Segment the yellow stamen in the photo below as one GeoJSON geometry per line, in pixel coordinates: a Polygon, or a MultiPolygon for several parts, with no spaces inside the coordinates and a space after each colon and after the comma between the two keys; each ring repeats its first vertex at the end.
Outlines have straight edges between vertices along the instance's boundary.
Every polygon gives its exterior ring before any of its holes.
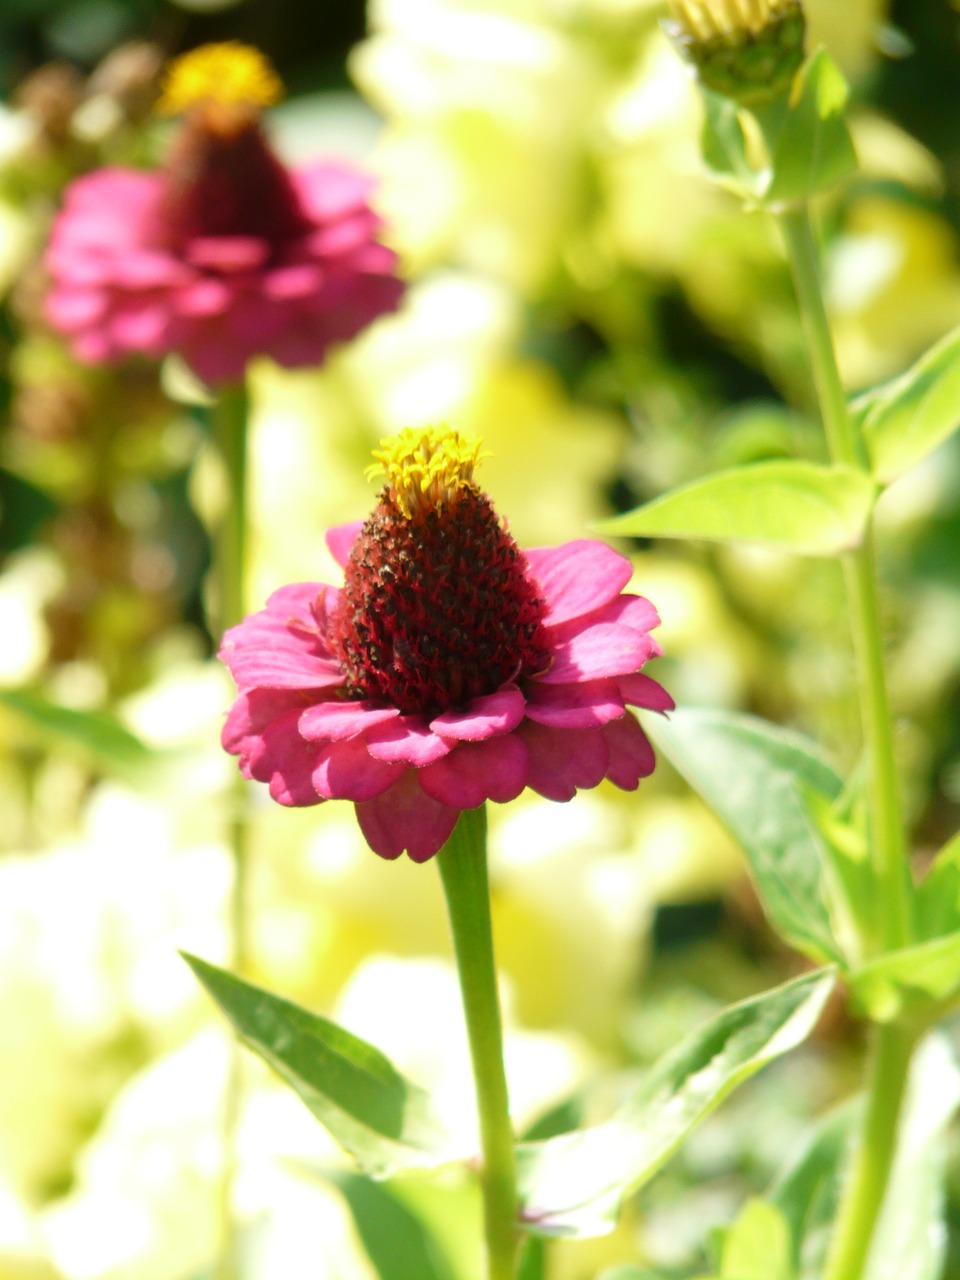
{"type": "Polygon", "coordinates": [[[200,103],[231,107],[265,107],[273,105],[283,97],[282,83],[268,60],[256,48],[235,41],[202,45],[174,60],[168,66],[156,111],[161,114],[174,115],[200,103]]]}
{"type": "Polygon", "coordinates": [[[484,455],[480,439],[455,432],[445,426],[422,428],[407,428],[392,438],[382,440],[379,449],[372,451],[376,461],[366,469],[368,480],[383,475],[395,494],[398,506],[407,519],[427,510],[439,508],[455,499],[459,490],[473,485],[473,471],[484,455]]]}
{"type": "Polygon", "coordinates": [[[770,24],[780,18],[791,5],[791,0],[666,0],[672,17],[695,39],[704,40],[741,33],[757,36],[770,24]]]}

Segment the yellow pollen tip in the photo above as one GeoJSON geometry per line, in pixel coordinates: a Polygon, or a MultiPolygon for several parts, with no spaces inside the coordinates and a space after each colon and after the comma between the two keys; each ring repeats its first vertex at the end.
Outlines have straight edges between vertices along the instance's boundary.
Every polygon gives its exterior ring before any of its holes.
{"type": "Polygon", "coordinates": [[[232,107],[268,107],[278,102],[283,96],[283,85],[269,61],[256,48],[235,41],[202,45],[168,64],[156,110],[159,114],[174,115],[200,103],[232,107]]]}
{"type": "Polygon", "coordinates": [[[407,428],[392,438],[382,440],[379,449],[372,451],[376,461],[366,469],[367,479],[384,476],[395,495],[398,506],[407,519],[435,508],[439,509],[453,500],[461,489],[472,486],[474,469],[485,455],[480,439],[441,427],[407,428]]]}

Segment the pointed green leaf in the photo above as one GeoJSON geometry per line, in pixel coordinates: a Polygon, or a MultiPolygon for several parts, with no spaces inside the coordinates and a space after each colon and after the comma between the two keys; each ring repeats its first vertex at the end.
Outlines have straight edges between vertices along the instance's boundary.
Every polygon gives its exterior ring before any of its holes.
{"type": "Polygon", "coordinates": [[[456,1280],[455,1273],[439,1245],[423,1223],[391,1188],[361,1175],[342,1170],[329,1170],[327,1174],[344,1196],[366,1253],[380,1280],[456,1280]]]}
{"type": "Polygon", "coordinates": [[[764,204],[769,207],[794,203],[831,188],[857,171],[857,155],[844,117],[848,91],[843,75],[823,48],[812,55],[798,74],[789,109],[785,115],[773,148],[771,178],[764,195],[764,204]]]}
{"type": "Polygon", "coordinates": [[[889,483],[920,461],[947,439],[960,425],[960,329],[956,329],[924,354],[907,372],[856,402],[853,407],[862,414],[862,423],[876,478],[883,483],[889,483]]]}
{"type": "Polygon", "coordinates": [[[600,1235],[612,1230],[623,1197],[655,1174],[688,1135],[736,1087],[769,1062],[803,1042],[815,1026],[834,983],[833,973],[821,971],[801,978],[754,999],[728,1008],[691,1034],[641,1078],[638,1085],[609,1121],[594,1127],[518,1147],[518,1170],[523,1222],[535,1234],[584,1237],[600,1235]]]}
{"type": "Polygon", "coordinates": [[[776,460],[718,472],[671,492],[635,510],[602,523],[599,527],[604,534],[751,543],[813,556],[834,556],[859,545],[875,498],[875,485],[865,473],[843,466],[826,466],[804,461],[776,460]]]}
{"type": "Polygon", "coordinates": [[[455,1158],[447,1133],[433,1112],[427,1093],[405,1079],[377,1049],[326,1019],[271,994],[191,955],[184,956],[197,977],[231,1022],[242,1039],[287,1081],[315,1116],[370,1175],[382,1177],[406,1167],[436,1167],[455,1158]]]}
{"type": "Polygon", "coordinates": [[[156,753],[115,718],[105,712],[81,710],[63,706],[39,694],[23,689],[0,690],[0,705],[15,713],[46,738],[77,746],[99,765],[112,771],[132,772],[145,769],[160,760],[160,753],[156,753]]]}
{"type": "Polygon", "coordinates": [[[722,1251],[721,1280],[793,1280],[794,1274],[789,1226],[784,1216],[775,1206],[760,1199],[753,1199],[748,1201],[726,1234],[722,1251]]]}
{"type": "Polygon", "coordinates": [[[517,1280],[546,1280],[547,1252],[547,1241],[542,1237],[527,1235],[521,1247],[520,1258],[517,1273],[517,1280]]]}
{"type": "Polygon", "coordinates": [[[704,105],[704,120],[701,135],[701,152],[708,171],[717,184],[746,199],[751,199],[759,195],[768,175],[754,170],[748,157],[746,139],[740,118],[740,110],[735,100],[701,87],[701,94],[704,105]]]}
{"type": "Polygon", "coordinates": [[[820,1120],[777,1179],[769,1193],[770,1202],[777,1207],[787,1222],[790,1233],[793,1264],[797,1274],[805,1280],[821,1276],[828,1243],[837,1214],[842,1176],[855,1129],[862,1111],[859,1099],[831,1111],[820,1120]]]}
{"type": "Polygon", "coordinates": [[[680,708],[666,720],[651,720],[646,726],[655,744],[744,847],[760,898],[773,926],[798,949],[819,960],[840,961],[843,955],[834,937],[823,885],[824,842],[810,815],[807,797],[813,791],[832,801],[842,792],[841,780],[807,739],[753,717],[719,710],[680,708]]]}
{"type": "Polygon", "coordinates": [[[916,889],[914,899],[914,916],[919,935],[926,940],[960,931],[960,832],[940,852],[925,876],[916,889]]]}
{"type": "Polygon", "coordinates": [[[960,930],[878,957],[850,973],[848,979],[855,1001],[876,1021],[890,1021],[911,1010],[923,1015],[933,1004],[954,1003],[960,995],[960,930]]]}

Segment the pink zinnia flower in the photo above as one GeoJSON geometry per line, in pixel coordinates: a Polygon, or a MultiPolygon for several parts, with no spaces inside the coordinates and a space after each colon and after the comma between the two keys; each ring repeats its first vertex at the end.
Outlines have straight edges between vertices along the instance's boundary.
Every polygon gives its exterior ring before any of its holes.
{"type": "Polygon", "coordinates": [[[388,480],[368,521],[332,529],[327,544],[346,572],[343,588],[313,582],[288,585],[270,595],[266,608],[227,632],[220,652],[240,690],[223,730],[223,746],[238,757],[245,776],[267,783],[275,801],[297,807],[337,798],[353,800],[366,841],[382,857],[426,861],[442,848],[463,809],[515,799],[528,786],[549,799],[564,801],[605,778],[630,791],[654,768],[653,750],[628,705],[666,711],[674,705],[669,695],[640,668],[661,651],[649,633],[660,621],[651,602],[623,590],[633,574],[629,561],[602,542],[583,540],[522,553],[472,478],[480,445],[446,430],[405,431],[375,454],[388,480]]]}
{"type": "Polygon", "coordinates": [[[376,239],[381,222],[368,203],[373,180],[349,166],[331,160],[288,171],[274,155],[259,125],[259,109],[280,97],[279,80],[256,50],[232,43],[203,47],[175,62],[160,109],[187,113],[161,172],[107,167],[72,182],[53,230],[45,261],[53,284],[47,300],[47,317],[69,340],[78,357],[92,364],[113,361],[133,352],[156,358],[177,351],[208,384],[239,380],[250,358],[264,353],[288,368],[321,363],[330,345],[351,339],[381,313],[396,309],[402,294],[394,253],[376,239]]]}

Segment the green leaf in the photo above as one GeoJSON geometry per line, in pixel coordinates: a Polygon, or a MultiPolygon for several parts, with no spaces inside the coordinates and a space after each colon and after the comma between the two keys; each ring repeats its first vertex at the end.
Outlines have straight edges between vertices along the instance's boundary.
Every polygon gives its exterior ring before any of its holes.
{"type": "Polygon", "coordinates": [[[835,982],[832,971],[807,975],[761,996],[728,1008],[696,1030],[645,1074],[609,1122],[518,1148],[518,1175],[524,1226],[535,1234],[586,1237],[604,1234],[612,1230],[623,1197],[654,1175],[688,1135],[736,1087],[774,1059],[800,1044],[812,1032],[835,982]]]}
{"type": "Polygon", "coordinates": [[[831,801],[841,794],[842,782],[807,739],[757,718],[721,710],[680,708],[666,720],[652,718],[646,726],[655,744],[744,847],[759,895],[772,924],[793,946],[818,960],[842,961],[842,952],[834,937],[824,894],[823,872],[825,845],[809,812],[808,796],[816,792],[831,801]]]}
{"type": "Polygon", "coordinates": [[[915,465],[947,439],[960,424],[960,331],[959,327],[925,353],[907,372],[856,402],[853,408],[863,414],[862,423],[876,478],[883,483],[888,483],[915,465]]]}
{"type": "Polygon", "coordinates": [[[338,1187],[345,1198],[365,1251],[380,1280],[456,1280],[455,1273],[439,1245],[424,1224],[390,1188],[361,1175],[341,1170],[328,1170],[326,1177],[338,1187]]]}
{"type": "Polygon", "coordinates": [[[919,935],[925,939],[931,939],[960,930],[960,832],[939,852],[926,875],[917,887],[914,896],[914,916],[919,935]]]}
{"type": "Polygon", "coordinates": [[[162,758],[113,717],[105,713],[64,707],[38,694],[22,689],[0,691],[0,705],[15,713],[46,738],[76,746],[95,760],[98,765],[115,772],[134,772],[145,769],[162,758]]]}
{"type": "Polygon", "coordinates": [[[721,1280],[793,1280],[794,1274],[789,1226],[784,1216],[775,1206],[760,1199],[753,1199],[748,1201],[726,1234],[723,1245],[721,1267],[721,1280]]]}
{"type": "Polygon", "coordinates": [[[857,170],[857,155],[844,117],[848,91],[843,75],[823,48],[813,54],[800,71],[773,147],[771,176],[762,201],[768,207],[795,203],[833,187],[857,170]]]}
{"type": "Polygon", "coordinates": [[[599,527],[604,534],[753,543],[811,556],[834,556],[859,545],[874,501],[875,487],[869,476],[853,468],[790,460],[774,460],[718,472],[675,490],[635,510],[602,523],[599,527]]]}
{"type": "Polygon", "coordinates": [[[877,1021],[891,1021],[907,1012],[913,1012],[921,1016],[930,1016],[931,1007],[954,1002],[960,994],[960,930],[881,956],[854,970],[847,977],[855,1000],[870,1017],[877,1021]]]}
{"type": "Polygon", "coordinates": [[[520,1259],[517,1274],[517,1280],[546,1280],[547,1242],[543,1237],[528,1235],[521,1246],[520,1259]]]}
{"type": "Polygon", "coordinates": [[[876,888],[874,868],[870,860],[866,810],[859,782],[853,786],[848,785],[840,796],[832,800],[819,791],[805,787],[800,788],[810,816],[822,838],[824,889],[833,934],[849,965],[861,963],[866,942],[873,934],[876,888]]]}
{"type": "Polygon", "coordinates": [[[403,1168],[432,1168],[456,1158],[448,1136],[432,1109],[427,1093],[405,1079],[377,1049],[328,1020],[269,993],[186,953],[184,958],[246,1044],[280,1074],[337,1141],[373,1176],[384,1177],[403,1168]]]}
{"type": "Polygon", "coordinates": [[[756,170],[750,162],[738,104],[732,99],[701,87],[701,94],[704,105],[704,120],[701,135],[701,152],[708,171],[715,182],[745,199],[754,199],[760,194],[768,176],[756,170]]]}
{"type": "Polygon", "coordinates": [[[788,1225],[792,1248],[793,1265],[798,1275],[812,1280],[821,1276],[829,1240],[836,1218],[840,1195],[841,1178],[852,1134],[862,1111],[858,1101],[852,1105],[848,1103],[832,1111],[817,1123],[807,1139],[782,1172],[769,1192],[769,1201],[780,1211],[788,1225]]]}

